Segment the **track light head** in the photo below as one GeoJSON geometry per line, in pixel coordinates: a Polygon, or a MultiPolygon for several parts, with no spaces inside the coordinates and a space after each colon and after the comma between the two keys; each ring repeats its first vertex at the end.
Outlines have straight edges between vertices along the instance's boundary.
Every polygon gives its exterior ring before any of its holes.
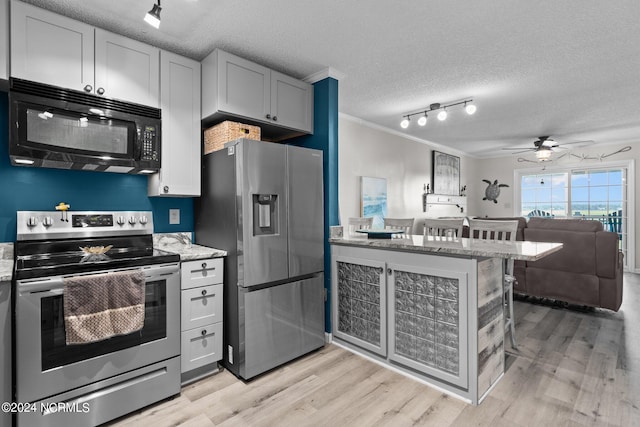
{"type": "Polygon", "coordinates": [[[408,116],[407,116],[401,121],[400,126],[404,129],[408,128],[409,124],[410,124],[410,120],[408,116]]]}
{"type": "Polygon", "coordinates": [[[443,110],[439,112],[437,116],[438,120],[443,121],[447,119],[448,114],[446,110],[447,109],[443,109],[443,110]]]}
{"type": "Polygon", "coordinates": [[[425,126],[427,122],[428,117],[426,112],[425,111],[424,115],[419,118],[417,122],[419,126],[425,126]]]}
{"type": "Polygon", "coordinates": [[[161,9],[160,4],[160,0],[158,0],[158,3],[153,5],[152,10],[151,10],[146,14],[144,18],[145,22],[146,22],[155,28],[158,29],[160,25],[160,15],[161,9]]]}
{"type": "Polygon", "coordinates": [[[472,115],[476,112],[477,108],[476,108],[475,104],[471,103],[465,103],[465,112],[466,110],[467,114],[472,115]]]}

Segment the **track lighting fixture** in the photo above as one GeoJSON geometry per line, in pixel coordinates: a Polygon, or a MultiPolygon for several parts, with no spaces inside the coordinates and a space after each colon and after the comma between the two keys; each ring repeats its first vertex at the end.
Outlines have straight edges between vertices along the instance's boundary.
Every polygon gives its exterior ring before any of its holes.
{"type": "Polygon", "coordinates": [[[157,0],[157,3],[154,3],[152,10],[149,11],[145,16],[144,20],[149,24],[155,28],[159,28],[160,24],[160,13],[161,11],[160,0],[157,0]]]}
{"type": "Polygon", "coordinates": [[[456,102],[450,104],[442,105],[439,103],[430,104],[428,109],[421,111],[404,115],[400,124],[403,129],[407,129],[410,124],[410,120],[411,116],[420,115],[420,117],[417,121],[418,125],[425,126],[427,122],[428,114],[426,113],[437,110],[440,110],[437,115],[438,120],[442,121],[446,120],[448,115],[447,108],[458,105],[464,105],[464,108],[467,114],[471,115],[475,113],[477,109],[475,104],[473,104],[473,99],[467,99],[467,100],[456,102]]]}

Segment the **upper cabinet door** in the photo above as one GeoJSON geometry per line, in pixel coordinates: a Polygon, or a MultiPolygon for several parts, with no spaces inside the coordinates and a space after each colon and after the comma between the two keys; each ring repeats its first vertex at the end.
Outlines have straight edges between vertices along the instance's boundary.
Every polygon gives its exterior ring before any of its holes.
{"type": "Polygon", "coordinates": [[[280,125],[308,132],[313,134],[313,86],[304,82],[275,71],[271,71],[271,110],[272,120],[276,122],[280,125]]]}
{"type": "Polygon", "coordinates": [[[218,110],[224,112],[250,118],[266,121],[270,119],[270,75],[271,71],[267,68],[223,51],[218,50],[218,110]]]}
{"type": "Polygon", "coordinates": [[[9,62],[9,27],[8,0],[0,0],[0,79],[8,79],[9,75],[9,70],[8,66],[9,62]]]}
{"type": "Polygon", "coordinates": [[[161,51],[161,98],[162,120],[162,166],[159,173],[149,177],[149,196],[200,196],[201,158],[200,94],[201,70],[199,62],[169,52],[161,51]]]}
{"type": "Polygon", "coordinates": [[[72,89],[92,91],[94,79],[94,27],[18,1],[12,1],[11,6],[11,76],[72,89]]]}
{"type": "Polygon", "coordinates": [[[159,49],[137,41],[99,29],[95,29],[95,78],[96,94],[159,108],[159,49]]]}

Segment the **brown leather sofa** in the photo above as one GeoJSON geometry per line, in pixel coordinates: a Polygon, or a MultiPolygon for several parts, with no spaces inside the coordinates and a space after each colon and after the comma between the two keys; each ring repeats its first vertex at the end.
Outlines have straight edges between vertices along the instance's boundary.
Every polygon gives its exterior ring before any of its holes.
{"type": "Polygon", "coordinates": [[[623,289],[623,253],[619,250],[617,233],[604,231],[602,223],[595,221],[574,219],[530,218],[528,222],[522,217],[515,218],[484,218],[499,220],[519,220],[517,240],[557,242],[564,243],[561,250],[535,262],[515,261],[514,266],[514,274],[518,283],[514,286],[514,292],[533,296],[553,299],[580,305],[604,308],[617,311],[622,303],[623,289]]]}

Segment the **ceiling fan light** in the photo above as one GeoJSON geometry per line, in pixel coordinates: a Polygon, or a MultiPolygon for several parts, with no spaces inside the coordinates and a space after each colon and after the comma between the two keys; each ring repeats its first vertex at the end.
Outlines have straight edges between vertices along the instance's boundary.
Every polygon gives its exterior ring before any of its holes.
{"type": "Polygon", "coordinates": [[[443,110],[439,112],[437,116],[438,120],[443,121],[447,119],[448,112],[447,114],[446,110],[443,110]]]}
{"type": "Polygon", "coordinates": [[[475,104],[470,103],[465,105],[465,110],[468,115],[472,115],[476,112],[477,108],[475,105],[475,104]]]}
{"type": "Polygon", "coordinates": [[[404,129],[408,128],[410,122],[408,117],[406,117],[401,121],[400,126],[404,129]]]}
{"type": "Polygon", "coordinates": [[[540,149],[535,152],[536,157],[538,161],[543,162],[550,161],[551,157],[552,151],[548,149],[540,149]]]}
{"type": "Polygon", "coordinates": [[[158,29],[160,25],[160,16],[161,8],[158,0],[158,4],[154,4],[151,10],[146,14],[144,18],[145,22],[146,22],[155,28],[158,29]]]}
{"type": "Polygon", "coordinates": [[[425,112],[425,115],[420,117],[417,122],[419,126],[425,126],[427,122],[427,115],[425,112]]]}

